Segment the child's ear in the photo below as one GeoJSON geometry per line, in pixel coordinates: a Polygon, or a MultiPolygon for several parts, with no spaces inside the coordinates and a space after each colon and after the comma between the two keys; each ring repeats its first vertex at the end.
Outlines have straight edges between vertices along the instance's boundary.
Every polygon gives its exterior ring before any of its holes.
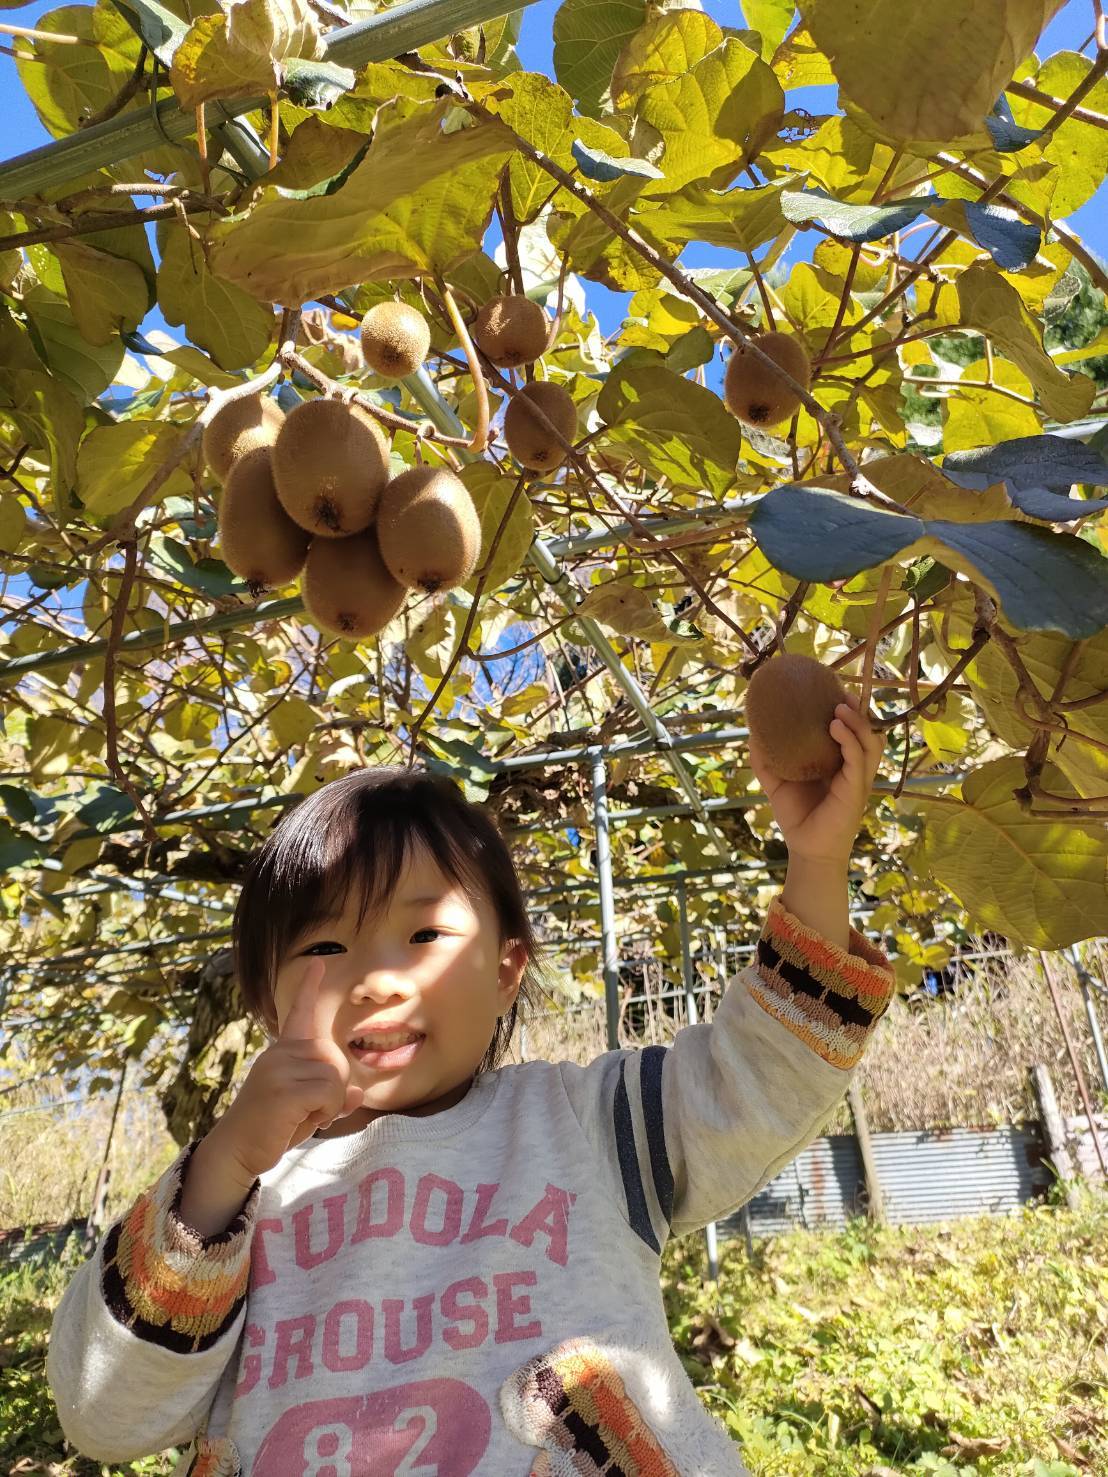
{"type": "Polygon", "coordinates": [[[502,949],[498,977],[498,990],[501,1014],[510,1009],[517,996],[528,961],[529,956],[526,946],[519,940],[510,940],[502,949]]]}

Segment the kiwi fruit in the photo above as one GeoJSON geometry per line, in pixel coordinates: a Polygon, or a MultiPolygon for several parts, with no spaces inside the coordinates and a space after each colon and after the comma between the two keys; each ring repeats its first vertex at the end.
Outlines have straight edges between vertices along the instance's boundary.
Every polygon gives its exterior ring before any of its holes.
{"type": "MultiPolygon", "coordinates": [[[[779,376],[739,345],[735,349],[727,364],[724,381],[724,400],[729,410],[743,423],[760,428],[775,425],[790,418],[800,406],[800,397],[779,376]]],[[[807,391],[810,383],[811,365],[805,349],[795,336],[780,332],[767,332],[754,337],[753,342],[807,391]]]]}
{"type": "Polygon", "coordinates": [[[407,589],[394,579],[382,561],[374,528],[341,539],[327,538],[311,540],[301,582],[301,591],[306,613],[317,627],[330,634],[356,640],[376,634],[400,611],[407,596],[407,589]]]}
{"type": "Polygon", "coordinates": [[[247,583],[254,597],[264,588],[284,585],[297,576],[304,566],[311,536],[288,516],[279,502],[273,480],[270,447],[260,446],[246,452],[235,460],[226,479],[218,509],[219,551],[226,565],[247,583]]]}
{"type": "Polygon", "coordinates": [[[453,588],[468,579],[476,567],[482,544],[480,520],[466,485],[449,469],[419,465],[399,475],[388,484],[381,497],[376,525],[381,555],[392,576],[409,588],[417,587],[429,593],[453,588]]]}
{"type": "Polygon", "coordinates": [[[426,321],[416,309],[401,301],[384,301],[368,309],[361,322],[360,335],[362,353],[365,364],[379,375],[390,378],[398,378],[415,373],[425,360],[430,348],[430,330],[426,321]]]}
{"type": "Polygon", "coordinates": [[[505,413],[503,426],[505,439],[512,455],[523,467],[545,473],[554,470],[564,462],[568,454],[567,450],[533,413],[530,406],[535,405],[558,429],[567,441],[573,442],[577,434],[578,422],[576,406],[570,394],[563,386],[547,381],[532,381],[513,397],[505,413]]]}
{"type": "Polygon", "coordinates": [[[503,294],[490,299],[479,311],[472,328],[472,338],[493,365],[502,368],[512,368],[534,362],[546,351],[551,322],[542,306],[523,295],[503,294]]]}
{"type": "Polygon", "coordinates": [[[361,407],[331,399],[318,399],[301,402],[287,415],[273,448],[273,469],[278,497],[289,516],[315,536],[345,537],[363,530],[372,522],[389,473],[389,444],[375,419],[361,407]]]}
{"type": "Polygon", "coordinates": [[[221,481],[225,481],[235,460],[251,449],[274,444],[286,418],[276,401],[267,395],[259,392],[229,402],[219,410],[205,428],[202,437],[202,451],[209,468],[221,481]]]}
{"type": "Polygon", "coordinates": [[[838,703],[847,701],[847,691],[835,672],[808,656],[792,653],[773,656],[752,674],[745,695],[745,711],[748,729],[776,774],[788,781],[828,780],[840,769],[842,761],[841,748],[828,731],[838,703]]]}

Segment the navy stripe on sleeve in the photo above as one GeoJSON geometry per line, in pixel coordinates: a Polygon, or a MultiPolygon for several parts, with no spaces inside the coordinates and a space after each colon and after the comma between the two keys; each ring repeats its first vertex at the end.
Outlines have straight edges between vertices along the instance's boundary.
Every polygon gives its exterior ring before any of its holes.
{"type": "Polygon", "coordinates": [[[616,1144],[631,1228],[654,1252],[661,1252],[649,1216],[638,1161],[632,1116],[625,1081],[626,1057],[620,1061],[619,1077],[615,1089],[613,1112],[616,1144]]]}
{"type": "Polygon", "coordinates": [[[646,1128],[655,1193],[667,1226],[672,1222],[674,1188],[673,1176],[665,1144],[663,1122],[662,1075],[668,1046],[652,1045],[642,1049],[640,1056],[640,1088],[643,1115],[646,1128]]]}

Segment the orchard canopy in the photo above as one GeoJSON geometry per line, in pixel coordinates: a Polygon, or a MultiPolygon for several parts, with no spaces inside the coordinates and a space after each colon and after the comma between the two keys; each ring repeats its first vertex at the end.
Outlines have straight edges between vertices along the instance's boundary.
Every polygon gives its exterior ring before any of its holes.
{"type": "MultiPolygon", "coordinates": [[[[1102,184],[1108,147],[1108,39],[1100,6],[1048,0],[745,0],[744,4],[571,0],[511,10],[504,0],[98,0],[19,17],[19,0],[3,0],[6,75],[42,125],[0,169],[0,561],[4,574],[0,855],[7,1065],[38,1069],[174,1059],[173,1028],[191,1020],[190,1051],[214,1037],[196,1004],[206,962],[223,948],[244,862],[287,804],[354,766],[418,760],[457,775],[511,834],[529,888],[593,879],[589,764],[496,767],[526,753],[739,726],[749,675],[778,648],[817,658],[857,691],[887,735],[886,761],[854,857],[905,987],[943,959],[957,930],[995,930],[1022,948],[1053,949],[1108,932],[1108,508],[1106,268],[1073,220],[1102,184]],[[235,392],[271,397],[285,414],[324,396],[365,408],[387,437],[388,474],[443,466],[461,477],[481,522],[478,566],[453,588],[413,589],[382,630],[351,640],[312,623],[299,578],[260,589],[221,557],[221,484],[203,454],[203,430],[235,392]],[[787,382],[795,410],[776,425],[737,417],[723,401],[724,371],[737,346],[772,377],[758,334],[796,339],[808,372],[787,382]],[[563,387],[577,414],[548,471],[521,465],[504,440],[504,412],[536,381],[563,387]],[[423,367],[391,380],[366,366],[358,326],[377,303],[414,307],[431,330],[423,367]],[[546,310],[546,352],[516,367],[494,363],[475,332],[481,308],[498,295],[525,296],[546,310]],[[1043,45],[1064,11],[1073,18],[1069,47],[1043,45]]],[[[784,852],[740,741],[614,757],[608,773],[613,809],[685,804],[612,831],[617,874],[732,866],[751,880],[691,897],[693,922],[756,914],[784,852]]],[[[678,947],[672,903],[652,890],[620,907],[671,953],[678,947]]],[[[593,929],[595,894],[551,901],[544,921],[570,941],[593,929]]],[[[563,974],[567,992],[597,992],[597,955],[577,950],[563,974]]]]}

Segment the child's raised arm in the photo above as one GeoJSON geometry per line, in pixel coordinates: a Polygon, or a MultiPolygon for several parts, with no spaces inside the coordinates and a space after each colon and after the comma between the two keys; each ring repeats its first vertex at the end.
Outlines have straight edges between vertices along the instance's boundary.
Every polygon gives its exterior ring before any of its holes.
{"type": "Polygon", "coordinates": [[[885,955],[848,923],[847,879],[850,853],[881,756],[882,744],[852,699],[839,707],[830,731],[843,752],[843,766],[828,784],[782,782],[752,745],[751,758],[790,849],[790,873],[781,892],[771,900],[753,960],[729,981],[712,1021],[680,1029],[672,1045],[606,1053],[584,1068],[565,1061],[558,1066],[578,1119],[598,1156],[600,1179],[625,1210],[631,1229],[654,1251],[669,1234],[685,1234],[737,1210],[812,1140],[844,1094],[879,1017],[889,1005],[896,977],[885,955]]]}

